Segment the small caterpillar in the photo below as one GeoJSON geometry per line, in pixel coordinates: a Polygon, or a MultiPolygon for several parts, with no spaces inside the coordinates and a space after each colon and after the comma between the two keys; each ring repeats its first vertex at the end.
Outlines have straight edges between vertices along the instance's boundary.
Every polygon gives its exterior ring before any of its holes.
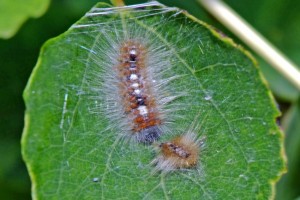
{"type": "Polygon", "coordinates": [[[162,171],[167,172],[178,169],[185,169],[192,168],[196,167],[199,161],[199,157],[201,142],[201,140],[197,139],[196,135],[192,132],[188,131],[187,133],[176,137],[169,141],[162,143],[156,147],[156,151],[158,152],[158,156],[150,163],[156,166],[154,172],[158,171],[162,171]]]}

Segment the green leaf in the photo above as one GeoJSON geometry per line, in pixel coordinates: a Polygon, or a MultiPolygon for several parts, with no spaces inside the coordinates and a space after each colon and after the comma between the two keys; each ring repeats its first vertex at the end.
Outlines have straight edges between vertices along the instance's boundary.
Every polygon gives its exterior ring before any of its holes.
{"type": "MultiPolygon", "coordinates": [[[[273,189],[275,182],[284,170],[284,164],[282,156],[282,137],[275,120],[279,113],[270,94],[263,81],[252,57],[228,38],[221,35],[209,26],[184,12],[155,3],[156,6],[124,11],[113,9],[98,10],[104,5],[99,4],[65,33],[58,37],[50,40],[43,46],[38,62],[32,74],[24,93],[26,105],[25,127],[22,139],[22,152],[32,180],[33,197],[40,199],[54,199],[58,197],[62,199],[120,199],[239,199],[266,199],[274,195],[273,189]],[[91,107],[95,101],[90,95],[89,83],[100,81],[87,78],[90,73],[97,72],[96,76],[101,76],[101,65],[93,60],[93,52],[97,53],[98,59],[105,58],[105,52],[99,52],[99,48],[109,50],[110,46],[103,42],[108,37],[116,37],[111,31],[125,30],[130,24],[153,38],[172,52],[174,67],[171,74],[181,75],[169,84],[171,91],[188,93],[174,102],[184,106],[180,113],[181,117],[173,123],[171,129],[175,131],[188,128],[199,113],[200,130],[195,133],[200,137],[205,137],[204,145],[201,149],[198,169],[180,170],[166,174],[151,174],[153,167],[150,163],[155,156],[151,146],[120,140],[117,132],[107,128],[116,122],[108,121],[101,110],[95,114],[91,113],[91,107]]],[[[173,136],[166,134],[159,141],[165,141],[173,136]]],[[[98,103],[105,103],[99,98],[98,103]]]]}
{"type": "Polygon", "coordinates": [[[1,0],[0,3],[0,38],[7,39],[11,37],[16,34],[16,33],[21,26],[27,19],[32,17],[35,18],[39,17],[45,13],[49,5],[50,1],[51,0],[28,0],[25,2],[21,0],[1,0]]]}
{"type": "Polygon", "coordinates": [[[276,195],[276,199],[280,200],[283,199],[287,200],[291,200],[295,199],[300,196],[300,190],[299,192],[300,184],[300,179],[299,181],[300,173],[300,116],[300,100],[297,101],[289,110],[285,117],[283,121],[283,126],[286,134],[285,147],[288,160],[288,173],[283,176],[280,180],[277,185],[278,194],[276,195]]]}

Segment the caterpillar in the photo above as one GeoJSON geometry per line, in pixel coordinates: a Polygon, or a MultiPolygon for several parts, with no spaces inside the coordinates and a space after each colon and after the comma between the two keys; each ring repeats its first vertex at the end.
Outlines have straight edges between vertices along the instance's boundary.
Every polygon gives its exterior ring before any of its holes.
{"type": "Polygon", "coordinates": [[[92,98],[101,103],[93,111],[97,113],[101,112],[108,121],[108,128],[116,132],[122,137],[142,143],[150,144],[159,139],[161,135],[169,131],[171,124],[177,116],[173,113],[183,107],[173,102],[180,97],[184,96],[184,92],[180,91],[174,92],[168,84],[179,77],[172,72],[173,63],[172,62],[172,52],[164,45],[159,43],[150,33],[146,33],[134,24],[135,23],[127,22],[125,31],[116,29],[118,21],[109,26],[105,27],[101,29],[102,38],[97,41],[94,50],[82,45],[81,47],[91,52],[92,62],[96,65],[88,74],[88,86],[93,92],[92,98]]]}
{"type": "Polygon", "coordinates": [[[154,174],[158,171],[167,172],[173,171],[179,169],[186,169],[197,168],[199,164],[200,153],[203,151],[205,137],[200,138],[196,135],[199,130],[201,125],[197,121],[199,116],[195,118],[195,119],[190,128],[185,132],[179,135],[171,137],[172,138],[168,140],[155,145],[154,144],[154,149],[156,152],[156,157],[152,160],[151,165],[155,166],[153,172],[154,174]]]}

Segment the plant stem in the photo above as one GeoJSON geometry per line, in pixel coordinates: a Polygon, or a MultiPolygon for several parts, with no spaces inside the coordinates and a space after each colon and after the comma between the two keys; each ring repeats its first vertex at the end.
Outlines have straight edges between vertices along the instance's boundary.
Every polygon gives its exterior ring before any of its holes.
{"type": "Polygon", "coordinates": [[[216,18],[222,23],[239,38],[244,42],[255,52],[263,58],[272,66],[279,72],[284,76],[300,91],[300,72],[294,63],[293,63],[286,57],[259,33],[252,27],[234,11],[224,3],[219,0],[198,0],[198,2],[202,4],[205,9],[207,10],[216,18]]]}

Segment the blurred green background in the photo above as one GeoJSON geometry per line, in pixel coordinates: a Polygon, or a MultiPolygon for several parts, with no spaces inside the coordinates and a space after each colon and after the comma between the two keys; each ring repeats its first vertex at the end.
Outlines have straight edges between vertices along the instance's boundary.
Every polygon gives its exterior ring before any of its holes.
{"type": "MultiPolygon", "coordinates": [[[[40,48],[45,41],[64,32],[95,4],[98,0],[51,0],[48,8],[47,2],[40,0],[31,0],[36,5],[32,7],[32,15],[29,5],[24,9],[24,1],[0,0],[0,32],[9,30],[9,26],[21,27],[16,35],[9,39],[0,39],[0,124],[0,199],[31,199],[30,192],[30,182],[25,165],[22,160],[21,155],[20,139],[24,123],[24,113],[25,107],[22,98],[22,93],[31,72],[37,60],[40,48]],[[27,18],[31,16],[37,17],[36,10],[39,4],[45,4],[40,9],[47,12],[38,19],[27,18]],[[20,26],[25,21],[27,22],[20,26]]],[[[297,64],[300,66],[300,1],[294,0],[245,0],[241,1],[231,0],[224,0],[228,4],[297,64]]],[[[286,139],[285,141],[289,172],[283,177],[277,185],[276,199],[285,200],[300,198],[300,108],[299,91],[260,58],[255,55],[264,74],[275,96],[283,115],[279,120],[285,133],[286,139]]],[[[170,6],[176,6],[186,10],[200,19],[216,27],[229,36],[234,38],[237,43],[242,43],[204,10],[196,0],[164,0],[159,1],[170,6]]],[[[140,0],[124,1],[128,4],[144,2],[140,0]]]]}

